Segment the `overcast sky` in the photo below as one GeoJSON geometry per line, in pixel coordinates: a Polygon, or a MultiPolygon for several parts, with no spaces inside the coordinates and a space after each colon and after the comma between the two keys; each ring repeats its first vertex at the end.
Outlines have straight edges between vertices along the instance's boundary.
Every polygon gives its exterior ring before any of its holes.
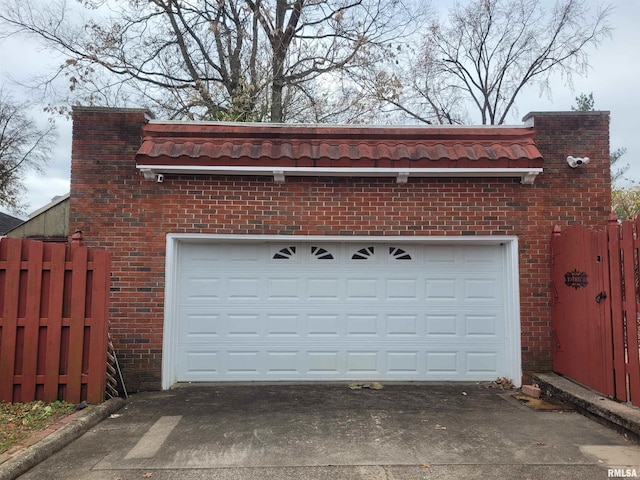
{"type": "MultiPolygon", "coordinates": [[[[597,49],[589,50],[591,70],[586,78],[575,78],[573,91],[560,80],[552,84],[552,98],[540,97],[536,88],[532,88],[519,98],[516,110],[512,111],[508,124],[520,125],[522,117],[530,111],[555,111],[570,110],[578,94],[594,92],[595,109],[611,111],[611,149],[626,148],[628,152],[620,159],[621,164],[630,164],[631,168],[627,176],[632,180],[640,182],[640,133],[638,129],[638,113],[640,109],[640,63],[638,50],[640,46],[640,0],[614,0],[607,2],[596,0],[587,0],[595,8],[607,4],[613,5],[615,9],[610,20],[614,27],[613,38],[607,40],[597,49]]],[[[69,189],[71,146],[71,125],[69,121],[58,119],[59,142],[45,174],[30,173],[26,178],[28,213],[36,210],[50,202],[53,197],[67,193],[69,189]]],[[[17,79],[24,79],[32,75],[40,73],[43,66],[50,62],[49,54],[23,38],[0,41],[0,81],[7,85],[7,75],[17,79]]],[[[453,3],[453,0],[436,0],[432,3],[438,7],[453,3]]],[[[36,110],[34,114],[46,123],[46,115],[36,110]]],[[[8,86],[17,98],[21,93],[16,88],[8,86]]]]}

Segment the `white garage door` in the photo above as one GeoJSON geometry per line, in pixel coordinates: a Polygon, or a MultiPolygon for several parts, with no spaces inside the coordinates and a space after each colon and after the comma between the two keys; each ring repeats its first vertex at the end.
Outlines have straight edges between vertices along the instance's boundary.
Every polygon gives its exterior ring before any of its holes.
{"type": "Polygon", "coordinates": [[[176,277],[175,376],[177,381],[332,380],[489,380],[508,375],[508,325],[505,312],[505,255],[501,245],[429,245],[366,243],[179,243],[176,277]]]}

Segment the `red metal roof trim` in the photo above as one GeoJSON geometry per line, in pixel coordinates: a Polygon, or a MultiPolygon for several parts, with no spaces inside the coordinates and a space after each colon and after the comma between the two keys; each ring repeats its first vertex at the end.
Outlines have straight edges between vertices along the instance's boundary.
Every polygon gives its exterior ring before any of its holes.
{"type": "Polygon", "coordinates": [[[154,165],[229,166],[366,168],[542,168],[543,159],[534,142],[534,129],[527,127],[515,128],[495,127],[339,127],[241,124],[151,123],[144,127],[142,144],[136,155],[137,166],[154,165]]]}

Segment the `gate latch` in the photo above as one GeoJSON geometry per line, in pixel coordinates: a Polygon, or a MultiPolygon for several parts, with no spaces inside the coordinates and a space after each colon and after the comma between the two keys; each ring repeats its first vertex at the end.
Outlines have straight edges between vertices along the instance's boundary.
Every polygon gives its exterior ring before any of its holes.
{"type": "Polygon", "coordinates": [[[603,300],[607,298],[606,292],[603,291],[599,293],[595,298],[596,303],[601,303],[602,301],[603,300]]]}

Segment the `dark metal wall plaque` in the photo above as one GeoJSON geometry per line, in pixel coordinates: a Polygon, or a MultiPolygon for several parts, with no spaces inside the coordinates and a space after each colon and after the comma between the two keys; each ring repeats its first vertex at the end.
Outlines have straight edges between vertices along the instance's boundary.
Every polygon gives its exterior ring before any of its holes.
{"type": "Polygon", "coordinates": [[[567,272],[564,274],[565,280],[565,285],[572,287],[576,289],[587,286],[588,284],[587,278],[588,274],[584,272],[580,272],[575,268],[572,272],[567,272]]]}

